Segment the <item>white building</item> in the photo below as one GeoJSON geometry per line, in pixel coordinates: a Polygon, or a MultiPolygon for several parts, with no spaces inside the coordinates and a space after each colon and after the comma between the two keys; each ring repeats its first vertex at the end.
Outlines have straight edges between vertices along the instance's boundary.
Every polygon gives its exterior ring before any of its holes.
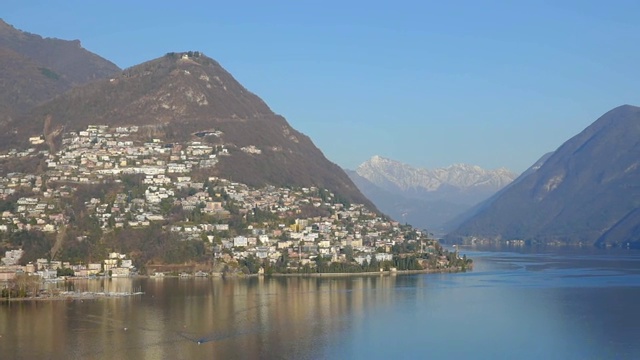
{"type": "Polygon", "coordinates": [[[237,236],[233,238],[233,246],[235,247],[239,247],[241,246],[246,247],[248,244],[248,239],[244,236],[237,236]]]}

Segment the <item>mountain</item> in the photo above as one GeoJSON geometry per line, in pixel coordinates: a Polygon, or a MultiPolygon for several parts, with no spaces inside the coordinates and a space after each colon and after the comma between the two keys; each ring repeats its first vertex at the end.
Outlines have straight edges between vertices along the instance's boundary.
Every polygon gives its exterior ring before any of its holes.
{"type": "Polygon", "coordinates": [[[416,226],[425,227],[435,232],[443,231],[443,225],[475,204],[490,196],[513,180],[516,175],[505,169],[486,170],[479,167],[463,164],[456,164],[445,168],[435,169],[416,168],[400,162],[378,156],[374,156],[349,174],[361,191],[375,203],[377,207],[395,219],[408,222],[416,226]]]}
{"type": "Polygon", "coordinates": [[[487,206],[449,235],[449,239],[467,239],[471,237],[494,240],[518,239],[536,243],[593,244],[600,246],[640,246],[640,159],[640,107],[624,105],[607,112],[583,131],[566,142],[538,166],[534,166],[527,174],[501,193],[487,206]]]}
{"type": "Polygon", "coordinates": [[[463,223],[491,205],[499,196],[533,172],[537,171],[554,152],[549,152],[544,155],[524,172],[510,183],[495,193],[487,199],[475,205],[447,222],[443,226],[444,229],[453,230],[462,225],[463,223]]]}
{"type": "Polygon", "coordinates": [[[9,118],[18,114],[26,112],[29,109],[64,92],[70,88],[70,84],[64,80],[60,79],[58,75],[47,71],[42,65],[35,62],[29,58],[10,49],[0,47],[0,120],[9,118]]]}
{"type": "Polygon", "coordinates": [[[449,203],[445,201],[431,201],[414,198],[405,197],[401,194],[390,192],[372,183],[352,170],[347,170],[347,173],[362,193],[374,203],[376,207],[394,219],[404,223],[408,223],[421,228],[429,229],[430,232],[441,233],[442,224],[447,223],[449,219],[462,211],[460,205],[449,203]]]}
{"type": "Polygon", "coordinates": [[[31,59],[57,74],[72,85],[78,85],[87,83],[91,81],[108,77],[121,70],[115,64],[83,48],[79,40],[64,40],[52,38],[44,38],[39,35],[21,31],[8,24],[0,19],[0,48],[10,49],[31,59]]]}
{"type": "Polygon", "coordinates": [[[82,48],[78,40],[70,41],[48,38],[18,30],[0,19],[0,121],[4,121],[62,93],[74,86],[84,84],[97,79],[102,79],[120,71],[116,65],[82,48]]]}
{"type": "Polygon", "coordinates": [[[43,136],[50,150],[59,147],[63,134],[85,130],[89,125],[137,126],[140,138],[162,140],[169,148],[172,143],[193,139],[228,149],[230,156],[221,156],[213,174],[254,186],[268,184],[288,186],[317,186],[332,190],[349,201],[363,203],[373,208],[372,204],[363,196],[341,168],[327,160],[309,138],[292,128],[283,117],[276,114],[258,97],[246,89],[214,60],[198,52],[172,53],[125,70],[118,75],[74,88],[53,100],[31,110],[25,115],[6,125],[0,137],[0,146],[6,149],[14,147],[23,148],[28,145],[28,137],[43,136]]]}

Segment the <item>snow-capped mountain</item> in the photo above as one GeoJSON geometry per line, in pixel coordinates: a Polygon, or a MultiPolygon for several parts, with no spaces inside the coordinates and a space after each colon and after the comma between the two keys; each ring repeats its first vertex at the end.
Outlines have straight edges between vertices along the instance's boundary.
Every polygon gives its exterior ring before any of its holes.
{"type": "Polygon", "coordinates": [[[353,172],[348,172],[361,191],[381,210],[397,220],[406,221],[416,226],[425,227],[433,231],[439,231],[442,225],[479,202],[484,200],[513,181],[518,175],[504,168],[489,170],[474,165],[456,164],[443,168],[432,169],[416,168],[401,162],[381,157],[376,155],[362,164],[353,172]]]}
{"type": "Polygon", "coordinates": [[[356,170],[358,174],[373,183],[390,191],[398,190],[403,191],[419,191],[434,192],[440,190],[444,187],[452,187],[460,190],[479,189],[486,191],[497,191],[515,179],[517,175],[504,168],[489,170],[474,165],[462,164],[456,164],[443,168],[432,169],[418,168],[393,160],[381,157],[376,155],[359,166],[356,170]]]}

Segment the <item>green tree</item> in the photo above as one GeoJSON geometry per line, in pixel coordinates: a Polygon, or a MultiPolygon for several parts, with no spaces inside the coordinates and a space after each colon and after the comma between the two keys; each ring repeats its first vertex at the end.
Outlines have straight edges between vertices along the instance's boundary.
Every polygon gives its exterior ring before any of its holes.
{"type": "Polygon", "coordinates": [[[75,274],[73,269],[69,268],[58,268],[56,272],[58,277],[67,276],[74,276],[75,274]]]}

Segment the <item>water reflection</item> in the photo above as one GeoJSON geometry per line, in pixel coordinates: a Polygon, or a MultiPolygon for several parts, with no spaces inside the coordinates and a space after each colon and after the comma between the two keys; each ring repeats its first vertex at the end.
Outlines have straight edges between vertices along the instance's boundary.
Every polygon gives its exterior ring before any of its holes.
{"type": "Polygon", "coordinates": [[[55,301],[5,304],[0,306],[0,349],[13,358],[121,358],[125,359],[240,358],[312,359],[323,358],[517,358],[521,359],[558,358],[638,358],[640,347],[635,341],[640,335],[640,314],[636,310],[635,300],[640,296],[639,254],[578,253],[574,256],[545,252],[524,254],[509,252],[478,252],[470,253],[477,260],[474,272],[459,274],[325,278],[302,278],[294,277],[235,279],[208,278],[124,279],[85,280],[56,285],[80,291],[132,292],[140,289],[146,293],[140,296],[79,301],[55,301]]]}
{"type": "MultiPolygon", "coordinates": [[[[13,303],[0,308],[3,320],[0,324],[1,341],[12,351],[27,358],[53,355],[60,358],[72,357],[165,358],[206,357],[237,358],[255,358],[257,354],[268,354],[283,358],[320,358],[324,352],[323,346],[336,341],[354,318],[362,317],[367,309],[374,307],[382,310],[393,306],[397,277],[374,277],[325,279],[321,278],[225,279],[114,279],[85,280],[63,285],[76,291],[94,291],[125,292],[142,288],[146,292],[144,296],[113,299],[107,298],[88,301],[56,301],[25,303],[13,303]],[[38,346],[30,346],[36,338],[38,346]]],[[[402,278],[400,287],[414,288],[420,285],[415,278],[402,278]]]]}

